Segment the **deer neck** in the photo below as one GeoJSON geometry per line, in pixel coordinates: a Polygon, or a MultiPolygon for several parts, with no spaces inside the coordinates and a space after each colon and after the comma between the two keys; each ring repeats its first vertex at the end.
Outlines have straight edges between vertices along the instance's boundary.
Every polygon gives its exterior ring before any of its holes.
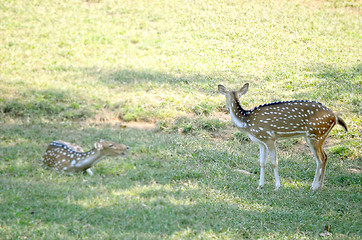
{"type": "Polygon", "coordinates": [[[239,102],[235,92],[233,92],[233,93],[230,100],[230,112],[231,118],[233,122],[238,128],[245,129],[247,126],[246,119],[248,114],[247,113],[241,106],[239,102]]]}
{"type": "Polygon", "coordinates": [[[105,155],[102,155],[100,151],[94,148],[94,149],[91,150],[87,152],[83,153],[79,160],[77,162],[75,166],[79,168],[88,168],[93,166],[101,160],[104,156],[105,155]]]}

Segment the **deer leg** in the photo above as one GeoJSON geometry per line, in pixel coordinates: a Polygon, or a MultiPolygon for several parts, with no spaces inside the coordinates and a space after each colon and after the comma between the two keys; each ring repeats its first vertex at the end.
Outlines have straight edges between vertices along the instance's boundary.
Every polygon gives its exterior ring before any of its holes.
{"type": "Polygon", "coordinates": [[[306,136],[306,140],[309,146],[315,157],[316,161],[316,169],[314,179],[311,188],[313,191],[318,189],[322,187],[323,183],[326,165],[327,158],[326,155],[322,149],[322,147],[324,139],[322,141],[312,140],[306,136]]]}
{"type": "Polygon", "coordinates": [[[321,167],[321,163],[317,156],[316,158],[316,169],[314,178],[312,184],[311,188],[313,191],[319,189],[320,187],[320,183],[321,167]]]}
{"type": "MultiPolygon", "coordinates": [[[[319,147],[316,152],[318,160],[318,175],[315,176],[315,186],[312,185],[312,190],[316,190],[322,188],[323,185],[325,172],[327,161],[326,155],[323,150],[319,147]]],[[[316,171],[317,173],[317,170],[316,171]]]]}
{"type": "Polygon", "coordinates": [[[275,184],[275,188],[277,191],[280,187],[280,181],[278,171],[278,161],[277,156],[276,143],[275,141],[267,144],[269,154],[271,163],[274,171],[275,184]]]}
{"type": "Polygon", "coordinates": [[[321,168],[320,183],[320,188],[322,188],[324,183],[325,172],[327,163],[327,156],[325,152],[323,151],[322,146],[320,152],[321,150],[322,164],[321,168]]]}
{"type": "Polygon", "coordinates": [[[93,174],[93,173],[89,167],[86,171],[91,177],[93,174]]]}
{"type": "Polygon", "coordinates": [[[259,189],[262,189],[264,185],[265,171],[265,167],[267,159],[267,149],[265,145],[263,144],[259,144],[260,148],[260,165],[261,169],[260,170],[260,174],[259,189]]]}
{"type": "Polygon", "coordinates": [[[314,178],[312,184],[311,189],[313,190],[317,190],[319,187],[319,176],[321,172],[321,163],[320,159],[319,159],[315,148],[311,142],[310,142],[309,138],[306,138],[306,140],[312,152],[315,157],[316,163],[316,169],[314,178]]]}

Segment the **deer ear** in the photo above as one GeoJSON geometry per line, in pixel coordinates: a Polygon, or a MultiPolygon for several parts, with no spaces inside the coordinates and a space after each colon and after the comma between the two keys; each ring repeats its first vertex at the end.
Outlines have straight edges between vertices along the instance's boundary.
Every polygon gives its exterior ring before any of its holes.
{"type": "Polygon", "coordinates": [[[227,93],[227,89],[222,85],[218,85],[218,90],[221,94],[226,95],[227,93]]]}
{"type": "Polygon", "coordinates": [[[245,83],[247,84],[244,84],[243,88],[242,86],[241,88],[237,93],[239,99],[242,95],[243,95],[247,93],[248,91],[249,83],[245,83]]]}
{"type": "Polygon", "coordinates": [[[98,150],[102,150],[103,148],[102,143],[101,145],[102,140],[101,142],[96,142],[94,145],[94,147],[98,150]]]}

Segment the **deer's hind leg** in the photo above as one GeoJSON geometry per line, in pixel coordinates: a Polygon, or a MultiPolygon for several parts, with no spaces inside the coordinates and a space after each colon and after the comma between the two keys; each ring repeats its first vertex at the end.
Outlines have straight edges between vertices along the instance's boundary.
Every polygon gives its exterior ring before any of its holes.
{"type": "Polygon", "coordinates": [[[306,140],[309,146],[315,157],[316,161],[316,169],[314,179],[312,184],[311,189],[314,190],[320,189],[323,185],[325,173],[327,162],[327,157],[326,153],[322,149],[325,138],[318,140],[317,140],[313,138],[306,137],[306,140]]]}
{"type": "Polygon", "coordinates": [[[322,170],[320,178],[320,188],[322,188],[324,184],[325,172],[327,164],[327,156],[325,152],[322,148],[322,145],[321,147],[321,152],[323,156],[322,170]]]}

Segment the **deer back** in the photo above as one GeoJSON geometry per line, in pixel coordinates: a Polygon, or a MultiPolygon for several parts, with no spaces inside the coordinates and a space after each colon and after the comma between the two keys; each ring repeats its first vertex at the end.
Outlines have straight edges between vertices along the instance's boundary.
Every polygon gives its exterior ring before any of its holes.
{"type": "Polygon", "coordinates": [[[279,102],[262,105],[246,112],[247,117],[244,120],[248,129],[252,135],[259,139],[275,139],[281,137],[288,137],[298,135],[306,135],[311,138],[322,139],[336,123],[337,119],[334,113],[322,104],[317,102],[311,101],[297,100],[295,101],[279,102]]]}

